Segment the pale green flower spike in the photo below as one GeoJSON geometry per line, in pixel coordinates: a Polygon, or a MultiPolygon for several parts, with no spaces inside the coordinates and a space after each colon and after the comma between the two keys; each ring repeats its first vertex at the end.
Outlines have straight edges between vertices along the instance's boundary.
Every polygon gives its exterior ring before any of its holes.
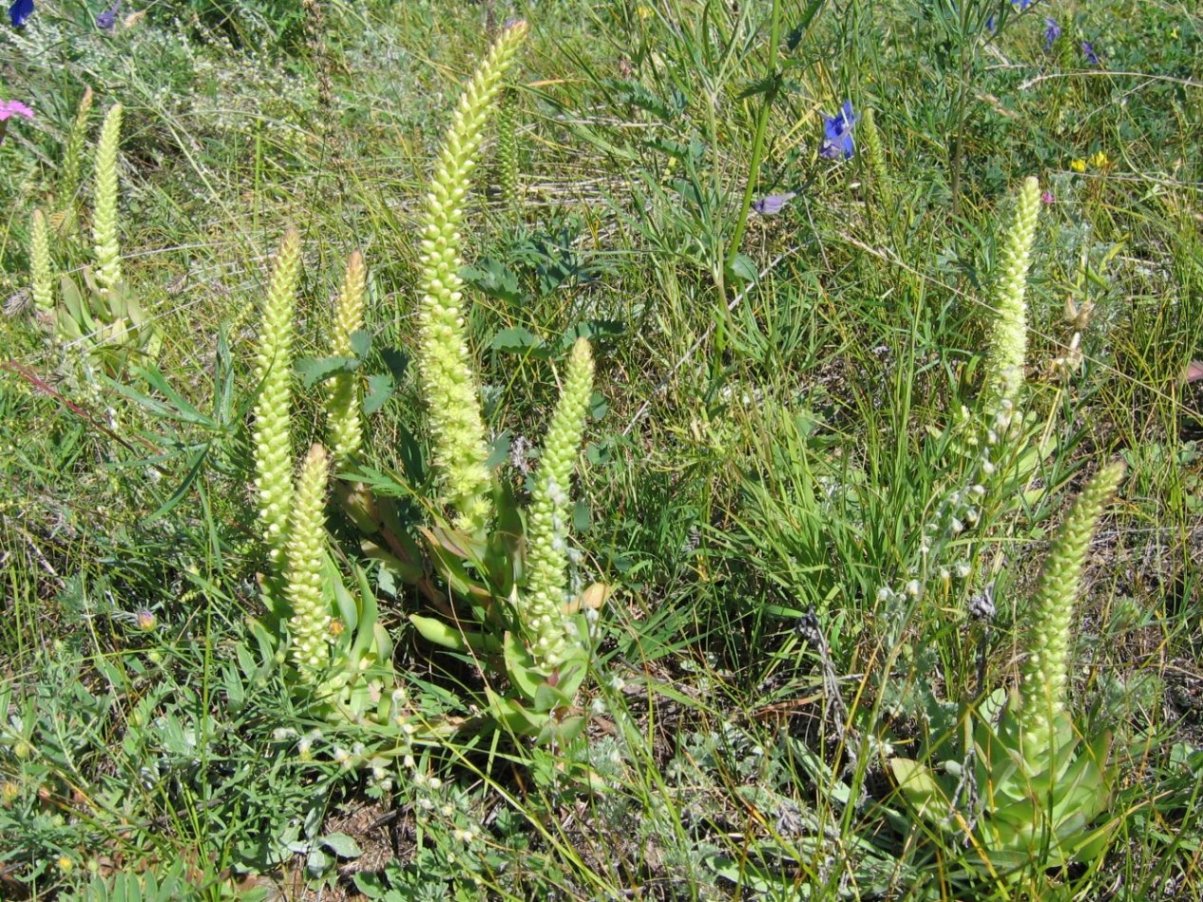
{"type": "Polygon", "coordinates": [[[35,209],[32,215],[30,256],[31,270],[31,291],[35,309],[42,314],[53,315],[54,304],[50,253],[46,219],[40,209],[35,209]]]}
{"type": "MultiPolygon", "coordinates": [[[[354,373],[339,373],[330,380],[327,408],[332,455],[337,466],[345,464],[357,455],[362,445],[362,428],[357,388],[358,380],[354,373]]],[[[342,290],[338,299],[330,352],[332,356],[349,356],[353,354],[351,335],[363,328],[364,297],[366,286],[366,272],[362,255],[359,251],[354,251],[348,260],[342,290]]]]}
{"type": "Polygon", "coordinates": [[[102,291],[109,292],[122,282],[122,273],[117,231],[118,209],[118,185],[117,162],[123,107],[116,103],[105,117],[96,149],[93,227],[94,252],[97,265],[96,281],[102,291]]]}
{"type": "Polygon", "coordinates": [[[511,88],[502,91],[499,101],[496,156],[498,186],[503,203],[511,208],[515,208],[518,202],[518,176],[519,172],[518,147],[516,132],[517,110],[517,95],[511,88]]]}
{"type": "Polygon", "coordinates": [[[1040,190],[1037,178],[1029,177],[1024,182],[1018,195],[1013,222],[1006,237],[1001,259],[1002,271],[997,290],[995,317],[989,345],[986,369],[985,410],[992,413],[1005,401],[1016,402],[1023,384],[1026,355],[1026,307],[1024,297],[1040,202],[1040,190]]]}
{"type": "Polygon", "coordinates": [[[879,205],[883,206],[887,203],[888,176],[880,133],[876,127],[874,110],[869,108],[865,110],[863,120],[860,126],[866,161],[874,184],[873,188],[879,205]]]}
{"type": "Polygon", "coordinates": [[[84,146],[93,99],[92,89],[88,87],[81,98],[75,119],[68,137],[60,170],[59,192],[57,201],[64,218],[64,226],[69,226],[75,215],[75,200],[79,185],[79,177],[84,146]]]}
{"type": "Polygon", "coordinates": [[[327,457],[322,446],[315,444],[311,448],[303,464],[297,483],[287,544],[287,567],[285,580],[285,596],[291,609],[289,624],[290,651],[294,664],[304,677],[313,678],[328,664],[329,648],[326,640],[329,630],[330,615],[323,601],[322,578],[325,532],[324,505],[329,472],[327,457]]]}
{"type": "Polygon", "coordinates": [[[505,69],[509,66],[528,29],[521,21],[503,32],[475,73],[461,97],[432,179],[421,242],[421,300],[418,312],[422,388],[429,412],[436,462],[444,474],[446,499],[457,512],[456,526],[472,533],[482,532],[493,518],[490,474],[486,465],[488,454],[477,383],[467,344],[463,313],[459,226],[462,220],[464,199],[485,123],[496,98],[505,69]]]}
{"type": "Polygon", "coordinates": [[[1101,469],[1087,485],[1074,504],[1059,532],[1045,565],[1038,593],[1033,603],[1029,624],[1030,643],[1022,674],[1019,713],[1026,758],[1047,754],[1058,720],[1064,715],[1071,614],[1081,586],[1082,572],[1094,529],[1106,505],[1124,476],[1125,465],[1118,461],[1101,469]]]}
{"type": "Polygon", "coordinates": [[[292,498],[291,470],[290,393],[295,296],[300,270],[300,235],[291,228],[284,238],[274,264],[270,287],[263,309],[261,331],[255,369],[255,379],[260,388],[254,411],[253,447],[255,467],[255,479],[263,536],[271,551],[275,572],[279,575],[292,498]]]}
{"type": "Polygon", "coordinates": [[[546,436],[527,519],[526,583],[521,610],[522,619],[535,639],[535,656],[553,668],[563,661],[565,631],[562,611],[567,567],[567,533],[571,511],[570,484],[583,432],[586,410],[591,393],[594,366],[588,341],[580,337],[572,348],[561,396],[546,436]]]}

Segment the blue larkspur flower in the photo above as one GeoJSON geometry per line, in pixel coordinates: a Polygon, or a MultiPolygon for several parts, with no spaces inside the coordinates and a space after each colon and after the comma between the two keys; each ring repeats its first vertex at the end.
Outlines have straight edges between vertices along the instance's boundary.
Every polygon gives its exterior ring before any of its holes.
{"type": "Polygon", "coordinates": [[[1062,31],[1056,20],[1050,17],[1045,17],[1045,24],[1044,38],[1045,42],[1045,51],[1051,50],[1052,46],[1061,35],[1062,31]]]}
{"type": "Polygon", "coordinates": [[[1100,66],[1100,60],[1090,41],[1082,41],[1080,47],[1087,64],[1094,66],[1100,66]]]}
{"type": "Polygon", "coordinates": [[[985,24],[986,32],[993,34],[995,31],[995,16],[992,14],[987,17],[985,24]]]}
{"type": "Polygon", "coordinates": [[[854,112],[851,100],[846,100],[840,112],[834,117],[824,117],[824,138],[819,155],[827,159],[850,159],[855,151],[852,130],[858,118],[854,112]]]}
{"type": "Polygon", "coordinates": [[[756,213],[763,215],[774,215],[780,212],[788,202],[796,196],[796,192],[785,192],[783,193],[767,195],[752,202],[751,207],[756,213]]]}
{"type": "Polygon", "coordinates": [[[98,28],[102,30],[109,31],[114,30],[116,19],[120,10],[120,0],[98,14],[95,21],[98,28]]]}
{"type": "Polygon", "coordinates": [[[21,28],[29,17],[34,13],[34,0],[14,0],[9,7],[9,14],[12,25],[16,28],[21,28]]]}

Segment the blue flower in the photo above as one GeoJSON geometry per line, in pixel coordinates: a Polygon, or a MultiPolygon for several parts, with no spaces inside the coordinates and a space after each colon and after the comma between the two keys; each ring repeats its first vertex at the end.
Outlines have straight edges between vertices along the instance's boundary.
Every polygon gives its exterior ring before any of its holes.
{"type": "Polygon", "coordinates": [[[1100,66],[1100,60],[1091,43],[1087,41],[1082,41],[1080,46],[1085,60],[1089,65],[1096,66],[1100,66]]]}
{"type": "Polygon", "coordinates": [[[1044,35],[1046,52],[1050,50],[1055,42],[1062,35],[1062,30],[1054,18],[1049,17],[1045,17],[1045,28],[1044,35]]]}
{"type": "Polygon", "coordinates": [[[1026,11],[1036,0],[1011,0],[1013,6],[1017,7],[1020,12],[1026,11]]]}
{"type": "Polygon", "coordinates": [[[852,129],[858,119],[850,101],[845,101],[840,113],[833,117],[824,117],[824,138],[819,155],[826,159],[851,158],[855,150],[852,133],[852,129]]]}
{"type": "Polygon", "coordinates": [[[14,28],[22,28],[26,21],[34,13],[34,0],[13,0],[9,8],[10,19],[14,28]]]}
{"type": "Polygon", "coordinates": [[[993,34],[995,30],[995,17],[992,13],[987,19],[985,23],[985,28],[988,33],[993,34]]]}
{"type": "Polygon", "coordinates": [[[99,29],[107,31],[114,30],[117,15],[119,14],[121,2],[119,0],[100,13],[96,18],[96,24],[99,29]]]}
{"type": "Polygon", "coordinates": [[[763,215],[774,215],[780,212],[788,202],[796,196],[796,192],[786,192],[778,194],[767,195],[752,202],[751,207],[756,213],[763,215]]]}

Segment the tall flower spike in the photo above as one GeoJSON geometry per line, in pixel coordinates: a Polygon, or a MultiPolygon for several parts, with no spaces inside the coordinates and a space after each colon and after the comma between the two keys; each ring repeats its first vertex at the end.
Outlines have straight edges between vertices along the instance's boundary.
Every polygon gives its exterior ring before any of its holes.
{"type": "Polygon", "coordinates": [[[32,215],[30,256],[31,270],[31,291],[36,311],[48,315],[53,315],[54,304],[50,253],[46,220],[40,209],[35,209],[32,215]]]}
{"type": "Polygon", "coordinates": [[[459,228],[469,181],[485,123],[500,88],[502,75],[513,59],[528,29],[521,21],[503,31],[465,89],[444,143],[427,198],[421,245],[421,300],[418,312],[422,388],[429,413],[436,460],[444,475],[446,499],[457,512],[456,525],[472,533],[484,530],[493,517],[488,456],[477,381],[468,348],[463,313],[459,228]]]}
{"type": "Polygon", "coordinates": [[[59,190],[57,201],[58,207],[64,218],[64,225],[68,227],[75,217],[75,201],[79,186],[79,178],[84,146],[93,99],[92,89],[88,87],[81,98],[73,125],[67,139],[60,171],[59,190]]]}
{"type": "Polygon", "coordinates": [[[290,387],[294,325],[295,296],[300,270],[300,235],[295,229],[290,229],[284,238],[274,264],[269,291],[264,305],[255,372],[259,393],[254,409],[253,449],[260,524],[271,554],[275,574],[280,575],[292,496],[291,470],[290,387]]]}
{"type": "Polygon", "coordinates": [[[109,292],[123,281],[117,232],[118,221],[118,185],[117,162],[123,107],[116,103],[105,117],[96,149],[93,230],[94,252],[97,265],[96,280],[102,291],[109,292]]]}
{"type": "Polygon", "coordinates": [[[320,445],[314,444],[304,462],[298,479],[287,544],[287,563],[285,595],[291,609],[289,624],[290,652],[296,667],[305,678],[312,682],[328,662],[329,650],[326,640],[330,617],[323,600],[322,583],[323,558],[325,546],[325,524],[324,507],[329,471],[326,453],[320,445]]]}
{"type": "Polygon", "coordinates": [[[1032,607],[1029,624],[1030,647],[1023,666],[1020,696],[1020,720],[1024,745],[1036,756],[1046,754],[1057,724],[1064,711],[1071,618],[1074,604],[1081,587],[1083,567],[1096,524],[1124,476],[1125,468],[1123,462],[1115,462],[1101,469],[1082,491],[1061,527],[1043,570],[1040,586],[1032,607]]]}
{"type": "Polygon", "coordinates": [[[587,406],[591,392],[594,366],[588,341],[580,337],[572,347],[561,396],[546,436],[528,515],[526,564],[527,576],[521,615],[528,630],[534,639],[536,657],[554,669],[564,658],[565,629],[562,611],[567,564],[567,529],[571,510],[570,485],[576,458],[582,437],[587,406]]]}
{"type": "Polygon", "coordinates": [[[887,204],[888,178],[881,136],[875,124],[875,113],[873,107],[865,110],[861,127],[864,140],[865,160],[874,183],[873,187],[880,207],[884,208],[887,204]]]}
{"type": "MultiPolygon", "coordinates": [[[[362,443],[362,429],[356,375],[352,373],[339,373],[330,380],[327,402],[327,411],[332,455],[337,466],[345,464],[358,454],[362,443]]],[[[349,356],[353,354],[351,335],[363,328],[364,297],[366,286],[366,272],[362,254],[355,250],[348,259],[342,290],[338,299],[333,333],[330,349],[332,356],[349,356]]]]}
{"type": "Polygon", "coordinates": [[[1037,178],[1029,177],[1024,182],[1018,195],[1013,222],[1006,236],[1002,257],[1002,273],[998,283],[995,316],[987,354],[985,398],[985,412],[994,413],[1004,401],[1016,402],[1023,384],[1026,355],[1026,307],[1024,295],[1040,205],[1040,190],[1037,178]]]}

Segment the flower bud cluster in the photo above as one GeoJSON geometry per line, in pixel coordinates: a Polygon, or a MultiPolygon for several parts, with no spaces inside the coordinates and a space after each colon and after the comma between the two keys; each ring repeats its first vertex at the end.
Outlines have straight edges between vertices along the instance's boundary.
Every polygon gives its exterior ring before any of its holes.
{"type": "Polygon", "coordinates": [[[984,409],[996,409],[1000,401],[1017,399],[1023,384],[1026,355],[1026,283],[1040,206],[1040,185],[1033,176],[1024,181],[1018,195],[1012,224],[1005,237],[1001,255],[1002,271],[996,292],[994,318],[986,361],[986,393],[984,409]]]}
{"type": "Polygon", "coordinates": [[[588,342],[582,338],[576,342],[570,355],[562,393],[546,437],[527,520],[527,579],[520,611],[526,628],[533,640],[535,656],[552,669],[563,662],[566,652],[566,623],[562,610],[565,600],[566,572],[569,560],[567,538],[571,499],[566,488],[570,483],[583,431],[587,405],[592,390],[593,362],[588,342]]]}
{"type": "Polygon", "coordinates": [[[493,515],[487,445],[480,405],[479,387],[468,347],[463,308],[463,281],[460,276],[462,239],[459,231],[465,199],[485,123],[500,90],[502,74],[512,62],[528,28],[521,21],[503,32],[465,89],[444,142],[426,202],[425,223],[420,244],[422,298],[418,310],[422,388],[430,418],[436,460],[445,481],[447,500],[457,513],[456,527],[478,534],[487,528],[493,515]]]}
{"type": "Polygon", "coordinates": [[[274,264],[269,291],[263,309],[263,321],[256,358],[255,379],[259,386],[259,394],[254,409],[253,448],[260,523],[277,575],[282,568],[283,553],[292,501],[291,398],[290,387],[294,330],[295,293],[300,274],[300,235],[294,228],[285,235],[274,264]]]}
{"type": "Polygon", "coordinates": [[[120,104],[114,104],[107,114],[96,147],[93,228],[94,252],[97,265],[96,282],[103,292],[109,292],[122,282],[120,251],[117,234],[118,224],[118,182],[117,163],[123,108],[120,104]]]}
{"type": "Polygon", "coordinates": [[[296,666],[304,678],[313,680],[329,661],[329,632],[330,612],[323,595],[322,578],[325,550],[325,496],[328,478],[328,462],[324,449],[315,443],[307,456],[297,484],[287,545],[287,567],[285,583],[285,595],[292,611],[289,623],[290,651],[296,666]]]}
{"type": "MultiPolygon", "coordinates": [[[[357,455],[362,444],[362,428],[356,374],[343,372],[337,374],[330,380],[327,399],[327,412],[332,456],[336,465],[346,464],[357,455]]],[[[350,336],[363,328],[364,298],[366,287],[366,270],[362,254],[355,250],[348,259],[342,289],[337,301],[334,328],[330,344],[331,355],[348,357],[353,354],[350,336]]]]}

